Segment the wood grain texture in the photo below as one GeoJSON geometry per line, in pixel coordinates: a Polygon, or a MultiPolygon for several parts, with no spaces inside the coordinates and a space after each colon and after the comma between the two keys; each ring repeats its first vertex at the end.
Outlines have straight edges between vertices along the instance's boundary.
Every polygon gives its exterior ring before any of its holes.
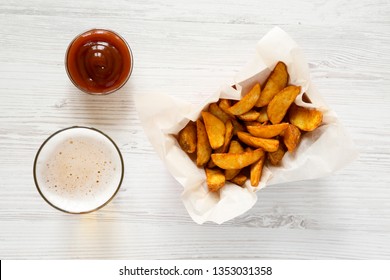
{"type": "Polygon", "coordinates": [[[133,0],[107,1],[96,6],[96,1],[5,0],[0,3],[0,259],[210,259],[236,259],[259,258],[286,259],[390,259],[390,36],[390,1],[326,1],[322,0],[289,2],[280,0],[252,1],[147,1],[133,0]],[[253,55],[256,42],[274,26],[280,26],[301,45],[309,62],[313,81],[331,107],[336,111],[359,147],[360,155],[358,160],[338,173],[322,179],[272,186],[258,193],[259,199],[255,207],[245,214],[220,226],[210,223],[200,226],[191,220],[180,200],[181,187],[169,174],[153,150],[142,130],[135,109],[133,97],[138,94],[158,92],[196,103],[200,102],[233,76],[253,55]],[[79,216],[63,214],[49,207],[40,197],[35,188],[32,177],[32,163],[39,145],[54,131],[72,125],[93,126],[104,131],[116,141],[124,156],[126,171],[121,191],[110,205],[95,213],[79,216]],[[76,34],[93,27],[114,29],[129,41],[135,57],[135,65],[132,77],[124,88],[111,96],[95,97],[77,92],[64,71],[64,55],[68,44],[76,34]]]}

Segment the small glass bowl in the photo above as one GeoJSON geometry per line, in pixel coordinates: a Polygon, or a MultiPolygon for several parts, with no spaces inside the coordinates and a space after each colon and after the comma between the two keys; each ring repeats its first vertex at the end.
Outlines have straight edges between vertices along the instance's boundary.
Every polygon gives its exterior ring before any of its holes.
{"type": "MultiPolygon", "coordinates": [[[[68,46],[65,57],[65,66],[68,77],[77,88],[86,93],[94,95],[104,95],[112,93],[124,86],[130,77],[133,69],[134,61],[132,52],[130,47],[126,40],[117,33],[111,30],[105,29],[91,29],[76,36],[68,46]],[[101,48],[112,49],[106,47],[110,45],[114,46],[117,50],[121,57],[122,67],[118,78],[104,86],[95,86],[93,80],[89,72],[87,71],[93,68],[87,66],[88,61],[84,60],[88,52],[88,48],[93,48],[93,50],[89,50],[93,54],[87,57],[91,57],[100,59],[105,54],[101,52],[101,48]]],[[[106,59],[106,64],[110,64],[109,63],[106,59]]]]}

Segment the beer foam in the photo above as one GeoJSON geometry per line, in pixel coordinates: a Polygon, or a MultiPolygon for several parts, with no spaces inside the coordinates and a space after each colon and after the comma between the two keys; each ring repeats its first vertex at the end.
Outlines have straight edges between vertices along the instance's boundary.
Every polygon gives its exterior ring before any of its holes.
{"type": "Polygon", "coordinates": [[[42,147],[37,157],[35,172],[37,183],[42,194],[51,204],[63,210],[74,213],[87,212],[95,209],[107,202],[116,192],[121,182],[123,169],[123,163],[119,152],[114,144],[108,137],[93,129],[78,127],[64,130],[52,136],[42,147]]]}

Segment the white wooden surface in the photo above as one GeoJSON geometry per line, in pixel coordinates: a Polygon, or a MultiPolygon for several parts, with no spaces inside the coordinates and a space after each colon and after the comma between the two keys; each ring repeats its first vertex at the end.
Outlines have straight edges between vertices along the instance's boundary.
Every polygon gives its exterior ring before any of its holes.
{"type": "Polygon", "coordinates": [[[0,259],[179,259],[216,258],[240,259],[251,258],[296,259],[390,259],[390,19],[390,1],[360,1],[333,0],[293,1],[208,1],[147,1],[5,0],[0,2],[0,259]],[[260,193],[257,205],[247,213],[220,226],[210,223],[200,226],[191,220],[180,200],[181,186],[170,176],[145,137],[136,114],[133,99],[135,95],[157,91],[193,102],[200,102],[239,70],[251,58],[257,41],[276,24],[288,32],[303,48],[315,83],[329,104],[339,115],[360,149],[360,159],[341,171],[326,178],[269,187],[260,193]],[[115,139],[124,155],[126,172],[121,191],[110,205],[93,214],[77,216],[64,214],[48,206],[37,193],[32,179],[32,165],[35,154],[42,141],[54,131],[72,125],[87,125],[101,129],[115,139]],[[63,62],[67,45],[76,34],[93,27],[114,29],[128,39],[135,57],[135,65],[132,77],[123,89],[111,96],[95,97],[78,92],[65,73],[63,62]]]}

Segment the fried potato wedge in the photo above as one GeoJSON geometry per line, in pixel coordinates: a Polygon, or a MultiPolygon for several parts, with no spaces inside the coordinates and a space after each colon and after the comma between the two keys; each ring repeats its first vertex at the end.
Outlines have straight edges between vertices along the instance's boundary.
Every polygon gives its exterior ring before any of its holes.
{"type": "Polygon", "coordinates": [[[262,124],[257,121],[248,121],[244,123],[246,124],[245,125],[246,127],[251,126],[263,126],[263,124],[262,124]]]}
{"type": "Polygon", "coordinates": [[[237,136],[241,141],[249,146],[256,148],[261,148],[268,152],[273,152],[277,150],[279,145],[279,141],[275,139],[268,139],[255,137],[248,133],[242,132],[238,132],[237,136]]]}
{"type": "Polygon", "coordinates": [[[281,122],[286,114],[290,106],[294,101],[300,92],[300,86],[288,86],[275,95],[276,96],[272,99],[268,105],[267,110],[267,114],[272,124],[277,124],[281,122]]]}
{"type": "Polygon", "coordinates": [[[253,108],[259,98],[261,90],[260,91],[260,86],[261,85],[257,84],[250,90],[250,92],[245,95],[242,99],[228,109],[229,112],[234,115],[241,115],[248,112],[249,111],[253,108]]]}
{"type": "Polygon", "coordinates": [[[197,130],[197,152],[196,163],[198,167],[205,165],[210,159],[212,149],[209,143],[209,141],[205,127],[202,121],[203,120],[198,119],[196,122],[197,130]]]}
{"type": "MultiPolygon", "coordinates": [[[[236,154],[243,153],[244,151],[243,147],[241,145],[238,141],[234,140],[232,140],[230,144],[230,145],[228,153],[232,154],[236,154]]],[[[236,176],[240,171],[242,169],[227,169],[226,171],[225,169],[225,174],[226,180],[230,180],[236,176]]]]}
{"type": "Polygon", "coordinates": [[[216,153],[225,153],[228,151],[230,144],[230,142],[233,136],[233,126],[231,120],[228,120],[225,125],[225,130],[226,128],[225,134],[224,143],[221,147],[216,150],[216,153]]]}
{"type": "Polygon", "coordinates": [[[215,103],[211,103],[209,107],[209,112],[213,114],[213,115],[217,117],[225,123],[229,120],[232,122],[233,126],[233,134],[236,135],[238,131],[244,131],[244,127],[237,121],[233,115],[228,114],[223,110],[215,103]]]}
{"type": "Polygon", "coordinates": [[[278,150],[274,152],[269,152],[268,154],[268,158],[269,162],[273,165],[278,165],[281,161],[286,151],[286,150],[283,145],[279,145],[278,150]]]}
{"type": "Polygon", "coordinates": [[[188,153],[194,153],[196,149],[197,141],[197,131],[196,124],[191,121],[179,132],[178,136],[178,140],[179,144],[184,151],[188,153]]]}
{"type": "Polygon", "coordinates": [[[231,182],[239,186],[243,186],[247,179],[247,178],[248,177],[243,174],[238,174],[238,175],[231,179],[230,178],[230,182],[231,182]]]}
{"type": "Polygon", "coordinates": [[[231,116],[234,117],[234,116],[229,110],[229,109],[231,106],[231,100],[227,99],[221,99],[219,103],[219,107],[226,113],[231,116]]]}
{"type": "Polygon", "coordinates": [[[221,108],[222,109],[227,109],[231,107],[231,100],[229,99],[225,99],[223,98],[219,100],[219,105],[221,108]]]}
{"type": "Polygon", "coordinates": [[[229,151],[227,152],[232,153],[240,153],[244,152],[244,148],[242,146],[238,141],[234,140],[232,140],[230,144],[229,151]]]}
{"type": "Polygon", "coordinates": [[[260,148],[253,151],[240,153],[236,154],[226,153],[220,153],[212,154],[211,156],[215,164],[219,167],[223,169],[240,169],[242,168],[250,165],[259,159],[260,159],[260,157],[264,156],[264,150],[260,148]]]}
{"type": "Polygon", "coordinates": [[[314,109],[297,106],[296,104],[292,104],[288,114],[290,123],[296,126],[301,130],[306,131],[312,131],[322,124],[323,114],[321,111],[314,109]]]}
{"type": "Polygon", "coordinates": [[[256,137],[265,138],[272,138],[282,133],[287,128],[289,124],[287,123],[281,123],[279,124],[271,125],[251,126],[247,126],[247,129],[250,134],[256,137]]]}
{"type": "Polygon", "coordinates": [[[205,168],[207,184],[210,191],[215,192],[217,191],[225,185],[225,176],[222,170],[217,169],[213,169],[205,168]]]}
{"type": "Polygon", "coordinates": [[[242,131],[246,130],[245,129],[244,126],[235,119],[231,119],[233,126],[233,134],[236,135],[237,135],[237,132],[242,131]]]}
{"type": "Polygon", "coordinates": [[[263,155],[260,159],[252,164],[251,163],[250,170],[250,180],[251,184],[253,187],[257,187],[260,181],[264,164],[265,160],[265,155],[263,155]]]}
{"type": "Polygon", "coordinates": [[[267,107],[262,107],[259,112],[259,116],[257,120],[258,122],[263,123],[269,120],[267,112],[267,107]]]}
{"type": "Polygon", "coordinates": [[[248,111],[248,112],[241,115],[238,115],[238,118],[244,121],[256,121],[260,115],[260,113],[254,110],[252,110],[248,111]]]}
{"type": "Polygon", "coordinates": [[[208,112],[203,111],[202,114],[203,119],[207,133],[209,140],[210,144],[213,149],[217,149],[222,146],[224,142],[225,130],[225,126],[223,122],[218,118],[212,114],[208,112]]]}
{"type": "Polygon", "coordinates": [[[285,131],[284,132],[283,137],[284,143],[287,148],[289,152],[294,152],[298,144],[299,144],[301,133],[299,129],[299,128],[292,124],[289,124],[285,131]]]}
{"type": "Polygon", "coordinates": [[[268,78],[266,84],[265,84],[261,94],[256,104],[256,107],[260,107],[268,105],[269,103],[277,93],[281,91],[287,85],[289,77],[287,70],[287,66],[282,62],[278,62],[268,78]]]}
{"type": "Polygon", "coordinates": [[[223,111],[216,103],[211,103],[213,104],[210,104],[208,111],[212,114],[217,117],[222,121],[225,123],[231,118],[231,116],[223,111]]]}
{"type": "Polygon", "coordinates": [[[236,119],[235,115],[231,114],[228,109],[231,107],[231,103],[230,100],[226,99],[221,99],[219,106],[221,110],[231,117],[231,120],[234,128],[233,130],[233,134],[236,135],[238,131],[243,131],[245,130],[243,125],[237,120],[236,119]]]}
{"type": "Polygon", "coordinates": [[[226,180],[230,180],[232,179],[240,173],[241,169],[227,169],[226,168],[225,173],[226,180]]]}

